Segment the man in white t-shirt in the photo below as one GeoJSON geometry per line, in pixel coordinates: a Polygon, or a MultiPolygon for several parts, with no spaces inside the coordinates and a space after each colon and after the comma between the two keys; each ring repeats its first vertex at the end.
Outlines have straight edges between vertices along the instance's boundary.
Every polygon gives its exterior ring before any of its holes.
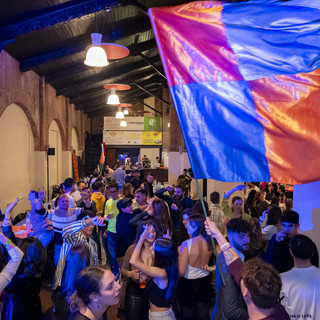
{"type": "Polygon", "coordinates": [[[311,257],[315,254],[316,246],[312,240],[306,236],[300,234],[292,237],[290,244],[290,252],[294,260],[294,268],[286,272],[281,274],[282,281],[283,285],[281,293],[282,300],[281,302],[292,319],[320,319],[320,269],[312,265],[311,261],[311,257]]]}

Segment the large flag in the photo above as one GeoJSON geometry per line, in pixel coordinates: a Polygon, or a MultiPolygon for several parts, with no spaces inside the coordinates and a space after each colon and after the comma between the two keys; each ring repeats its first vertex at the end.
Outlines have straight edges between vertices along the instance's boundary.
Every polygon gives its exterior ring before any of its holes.
{"type": "Polygon", "coordinates": [[[149,12],[158,47],[194,173],[197,179],[208,178],[231,182],[244,181],[274,181],[296,184],[320,180],[320,1],[293,0],[287,1],[265,1],[253,0],[240,3],[224,3],[216,1],[198,1],[173,7],[151,8],[149,12]]]}

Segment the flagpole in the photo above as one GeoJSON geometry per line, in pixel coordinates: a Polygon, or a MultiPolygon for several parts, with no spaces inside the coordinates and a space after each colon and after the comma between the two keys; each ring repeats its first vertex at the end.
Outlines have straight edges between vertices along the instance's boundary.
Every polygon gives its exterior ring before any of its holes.
{"type": "MultiPolygon", "coordinates": [[[[220,261],[218,255],[214,241],[212,237],[211,236],[211,240],[213,247],[214,254],[216,258],[216,260],[220,274],[223,286],[225,286],[225,282],[220,261]]],[[[208,217],[204,203],[203,197],[202,194],[198,180],[199,179],[195,179],[198,192],[200,199],[200,200],[205,217],[206,218],[208,217]]]]}

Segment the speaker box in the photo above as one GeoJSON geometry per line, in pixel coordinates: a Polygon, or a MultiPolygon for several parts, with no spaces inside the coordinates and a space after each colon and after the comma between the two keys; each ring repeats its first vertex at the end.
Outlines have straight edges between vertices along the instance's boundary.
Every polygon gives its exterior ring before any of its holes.
{"type": "Polygon", "coordinates": [[[48,153],[47,151],[48,155],[55,155],[55,148],[48,148],[48,153]]]}

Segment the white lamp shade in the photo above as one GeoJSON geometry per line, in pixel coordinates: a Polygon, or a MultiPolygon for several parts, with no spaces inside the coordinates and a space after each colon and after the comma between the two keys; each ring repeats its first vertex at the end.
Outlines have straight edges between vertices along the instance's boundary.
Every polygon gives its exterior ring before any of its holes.
{"type": "Polygon", "coordinates": [[[91,34],[92,40],[92,45],[87,52],[85,61],[83,62],[87,65],[95,67],[104,67],[108,65],[109,64],[105,50],[101,47],[101,41],[102,35],[98,33],[93,33],[91,34]]]}
{"type": "Polygon", "coordinates": [[[123,110],[124,115],[128,115],[129,113],[128,109],[124,109],[124,112],[123,110]]]}
{"type": "Polygon", "coordinates": [[[116,90],[115,88],[111,88],[111,93],[108,98],[107,103],[108,104],[116,105],[120,104],[120,102],[118,96],[116,94],[116,90]]]}
{"type": "Polygon", "coordinates": [[[126,127],[127,125],[126,120],[125,122],[124,120],[120,122],[120,126],[122,127],[126,127]]]}
{"type": "Polygon", "coordinates": [[[116,119],[124,119],[124,115],[122,111],[118,111],[116,114],[116,119]]]}

